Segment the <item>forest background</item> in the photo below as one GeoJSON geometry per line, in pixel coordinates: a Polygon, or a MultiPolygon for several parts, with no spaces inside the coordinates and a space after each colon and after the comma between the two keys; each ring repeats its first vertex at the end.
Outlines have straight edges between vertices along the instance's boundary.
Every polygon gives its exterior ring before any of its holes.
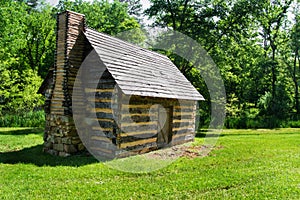
{"type": "MultiPolygon", "coordinates": [[[[225,128],[263,128],[286,127],[300,127],[300,98],[299,94],[300,74],[300,8],[298,0],[183,0],[150,0],[150,7],[143,11],[140,0],[118,0],[112,1],[98,0],[92,1],[74,0],[60,0],[56,6],[51,6],[43,0],[0,0],[0,126],[44,126],[44,116],[43,109],[44,97],[37,92],[50,67],[54,66],[56,14],[66,9],[85,14],[89,27],[111,35],[116,35],[121,32],[138,28],[146,30],[147,26],[168,29],[180,32],[190,37],[199,43],[208,53],[214,61],[219,69],[225,86],[227,99],[225,128]]],[[[166,54],[207,100],[200,102],[199,110],[200,118],[200,128],[207,127],[211,119],[210,114],[210,99],[209,92],[199,70],[186,60],[167,51],[162,53],[166,54]]],[[[139,33],[136,39],[141,41],[146,37],[147,31],[139,33]]]]}

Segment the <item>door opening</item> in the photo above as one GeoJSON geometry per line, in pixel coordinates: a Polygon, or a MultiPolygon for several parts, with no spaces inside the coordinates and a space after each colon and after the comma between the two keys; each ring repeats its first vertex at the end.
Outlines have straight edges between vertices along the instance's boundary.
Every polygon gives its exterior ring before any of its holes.
{"type": "Polygon", "coordinates": [[[157,142],[158,148],[165,147],[171,142],[172,138],[172,129],[171,125],[172,115],[172,107],[159,107],[158,110],[158,133],[157,142]]]}

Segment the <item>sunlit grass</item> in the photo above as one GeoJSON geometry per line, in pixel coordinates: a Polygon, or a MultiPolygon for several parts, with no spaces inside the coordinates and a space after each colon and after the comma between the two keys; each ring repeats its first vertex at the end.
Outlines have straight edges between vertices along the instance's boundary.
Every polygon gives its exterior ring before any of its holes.
{"type": "MultiPolygon", "coordinates": [[[[218,139],[217,146],[208,156],[201,158],[180,158],[166,167],[149,173],[129,173],[117,170],[97,161],[91,157],[81,156],[75,156],[68,158],[59,158],[42,153],[42,132],[31,131],[24,129],[0,129],[0,199],[299,199],[300,195],[300,129],[284,129],[270,130],[266,129],[252,130],[224,130],[218,139]]],[[[195,142],[202,143],[203,138],[197,138],[195,142]]]]}

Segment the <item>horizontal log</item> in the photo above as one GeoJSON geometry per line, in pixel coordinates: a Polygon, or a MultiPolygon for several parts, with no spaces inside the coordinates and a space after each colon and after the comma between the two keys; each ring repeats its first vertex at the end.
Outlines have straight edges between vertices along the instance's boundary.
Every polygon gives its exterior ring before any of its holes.
{"type": "Polygon", "coordinates": [[[194,116],[191,114],[187,115],[180,115],[174,116],[173,114],[173,118],[172,116],[173,120],[194,120],[194,116]]]}
{"type": "Polygon", "coordinates": [[[104,131],[113,132],[113,128],[112,127],[106,128],[102,128],[99,126],[94,126],[93,125],[92,130],[104,131]]]}
{"type": "Polygon", "coordinates": [[[176,122],[172,124],[173,129],[174,128],[187,127],[189,127],[193,125],[193,123],[191,122],[176,122]]]}
{"type": "Polygon", "coordinates": [[[89,88],[85,88],[85,92],[88,93],[97,93],[95,92],[104,93],[113,93],[114,91],[114,89],[113,88],[105,89],[107,88],[97,89],[89,88]]]}
{"type": "Polygon", "coordinates": [[[185,132],[181,134],[173,134],[172,136],[172,140],[177,138],[180,137],[188,135],[190,135],[194,136],[196,134],[194,132],[188,131],[189,132],[185,132]]]}
{"type": "Polygon", "coordinates": [[[187,142],[194,141],[194,137],[193,137],[189,135],[181,135],[183,136],[179,136],[177,137],[172,139],[172,145],[185,143],[187,142]]]}
{"type": "Polygon", "coordinates": [[[125,148],[134,146],[138,145],[142,145],[143,144],[156,142],[157,138],[156,137],[154,138],[144,139],[136,141],[126,143],[122,143],[120,144],[120,148],[125,148]]]}
{"type": "Polygon", "coordinates": [[[184,126],[180,127],[172,128],[172,131],[177,131],[186,129],[190,129],[194,127],[188,126],[184,126]]]}
{"type": "Polygon", "coordinates": [[[139,108],[146,108],[147,109],[152,108],[150,107],[155,105],[153,104],[122,104],[122,108],[126,109],[139,108]]]}
{"type": "Polygon", "coordinates": [[[138,126],[151,125],[157,125],[157,121],[149,121],[147,122],[139,122],[127,123],[123,122],[121,125],[121,128],[134,126],[138,126]]]}
{"type": "Polygon", "coordinates": [[[150,112],[146,113],[133,113],[125,112],[127,113],[122,113],[122,117],[121,115],[122,118],[128,117],[139,116],[148,116],[153,117],[157,116],[157,113],[148,113],[150,112]]]}
{"type": "Polygon", "coordinates": [[[121,131],[127,133],[132,132],[147,131],[153,130],[157,130],[157,125],[142,125],[140,126],[131,126],[123,127],[122,126],[121,131]]]}
{"type": "Polygon", "coordinates": [[[195,105],[191,104],[186,105],[188,104],[184,104],[182,105],[181,103],[180,105],[176,105],[175,104],[174,109],[189,108],[194,108],[194,106],[195,105]]]}
{"type": "Polygon", "coordinates": [[[101,136],[93,136],[89,139],[91,140],[95,140],[105,142],[112,143],[112,138],[109,138],[101,136]]]}
{"type": "Polygon", "coordinates": [[[151,111],[153,114],[157,112],[156,111],[151,109],[152,110],[145,108],[121,108],[121,113],[124,114],[134,113],[136,114],[149,113],[151,111]]]}
{"type": "Polygon", "coordinates": [[[110,122],[114,122],[114,119],[108,118],[97,118],[94,120],[101,121],[110,122]]]}
{"type": "Polygon", "coordinates": [[[124,136],[120,138],[119,142],[122,144],[125,143],[133,142],[143,140],[154,138],[157,139],[157,134],[144,134],[144,135],[128,136],[124,137],[124,136]]]}
{"type": "Polygon", "coordinates": [[[158,116],[157,118],[157,115],[129,115],[125,116],[122,116],[121,119],[121,123],[124,123],[132,121],[137,123],[142,122],[148,122],[152,120],[155,121],[153,120],[157,120],[158,116]]]}
{"type": "Polygon", "coordinates": [[[173,112],[173,116],[177,116],[188,115],[193,115],[193,112],[173,112]]]}
{"type": "Polygon", "coordinates": [[[190,119],[173,119],[173,123],[187,122],[194,122],[190,119]]]}
{"type": "Polygon", "coordinates": [[[173,110],[175,111],[173,112],[189,112],[193,113],[194,112],[194,108],[177,108],[173,110]]]}
{"type": "Polygon", "coordinates": [[[90,108],[86,110],[91,113],[99,113],[97,112],[108,113],[108,114],[112,113],[112,109],[108,108],[90,108]]]}
{"type": "Polygon", "coordinates": [[[194,128],[184,128],[182,129],[174,130],[172,131],[173,135],[179,135],[184,134],[190,132],[194,132],[194,128]]]}
{"type": "Polygon", "coordinates": [[[107,99],[97,98],[93,98],[89,97],[88,99],[87,97],[87,101],[92,102],[96,102],[111,103],[112,101],[112,99],[107,99]]]}
{"type": "Polygon", "coordinates": [[[120,137],[135,136],[139,137],[137,136],[141,135],[148,134],[157,134],[157,130],[145,130],[147,131],[143,131],[129,132],[122,132],[120,135],[120,137]]]}

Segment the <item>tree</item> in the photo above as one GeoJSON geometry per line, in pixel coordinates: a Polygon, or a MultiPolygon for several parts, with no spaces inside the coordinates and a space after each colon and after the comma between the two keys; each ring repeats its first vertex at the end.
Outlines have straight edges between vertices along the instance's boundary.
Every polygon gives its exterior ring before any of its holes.
{"type": "Polygon", "coordinates": [[[128,14],[127,4],[121,3],[119,1],[115,1],[111,3],[107,1],[103,0],[96,0],[92,2],[93,3],[80,0],[75,0],[74,2],[69,0],[60,0],[57,9],[60,12],[66,10],[70,10],[84,14],[85,14],[86,18],[87,26],[96,30],[102,32],[112,35],[125,31],[140,27],[140,26],[136,19],[128,14]]]}
{"type": "Polygon", "coordinates": [[[140,2],[140,0],[119,0],[120,2],[125,3],[127,4],[128,8],[128,14],[135,17],[139,22],[140,20],[142,10],[142,6],[140,2]]]}
{"type": "MultiPolygon", "coordinates": [[[[20,112],[32,110],[36,107],[42,105],[42,96],[35,94],[41,83],[41,79],[38,75],[38,66],[29,64],[27,56],[27,43],[28,35],[32,35],[28,28],[28,23],[34,16],[28,13],[28,7],[25,3],[12,1],[1,1],[0,16],[1,14],[0,23],[0,100],[0,113],[9,112],[20,112]]],[[[38,44],[42,46],[42,42],[38,44]]],[[[35,49],[31,50],[35,52],[35,49]]]]}
{"type": "MultiPolygon", "coordinates": [[[[288,29],[286,16],[293,0],[276,0],[272,1],[266,0],[261,1],[255,0],[237,0],[233,1],[223,0],[201,1],[203,0],[177,0],[173,1],[163,0],[151,0],[151,7],[145,11],[148,16],[154,18],[155,22],[153,25],[178,31],[192,37],[204,47],[220,69],[225,84],[228,101],[228,114],[232,116],[238,117],[252,109],[261,109],[262,112],[254,112],[263,116],[271,116],[282,119],[290,110],[290,99],[291,95],[289,91],[291,84],[287,69],[284,64],[284,60],[283,55],[287,52],[286,48],[291,49],[286,44],[288,40],[288,29]],[[262,102],[268,103],[262,107],[262,102]]],[[[189,71],[193,71],[194,66],[183,59],[175,55],[168,55],[185,75],[189,77],[189,71]]],[[[196,83],[191,76],[191,82],[196,83]]]]}
{"type": "Polygon", "coordinates": [[[276,98],[276,92],[277,70],[278,63],[276,60],[276,51],[278,50],[278,46],[285,41],[280,38],[281,34],[281,29],[286,18],[287,12],[293,0],[283,0],[285,1],[277,0],[272,1],[266,0],[260,1],[259,5],[263,8],[258,11],[256,16],[262,30],[260,34],[263,39],[263,44],[265,52],[265,59],[270,58],[271,74],[271,92],[273,97],[276,98]],[[271,49],[271,55],[269,55],[269,49],[271,49]]]}

